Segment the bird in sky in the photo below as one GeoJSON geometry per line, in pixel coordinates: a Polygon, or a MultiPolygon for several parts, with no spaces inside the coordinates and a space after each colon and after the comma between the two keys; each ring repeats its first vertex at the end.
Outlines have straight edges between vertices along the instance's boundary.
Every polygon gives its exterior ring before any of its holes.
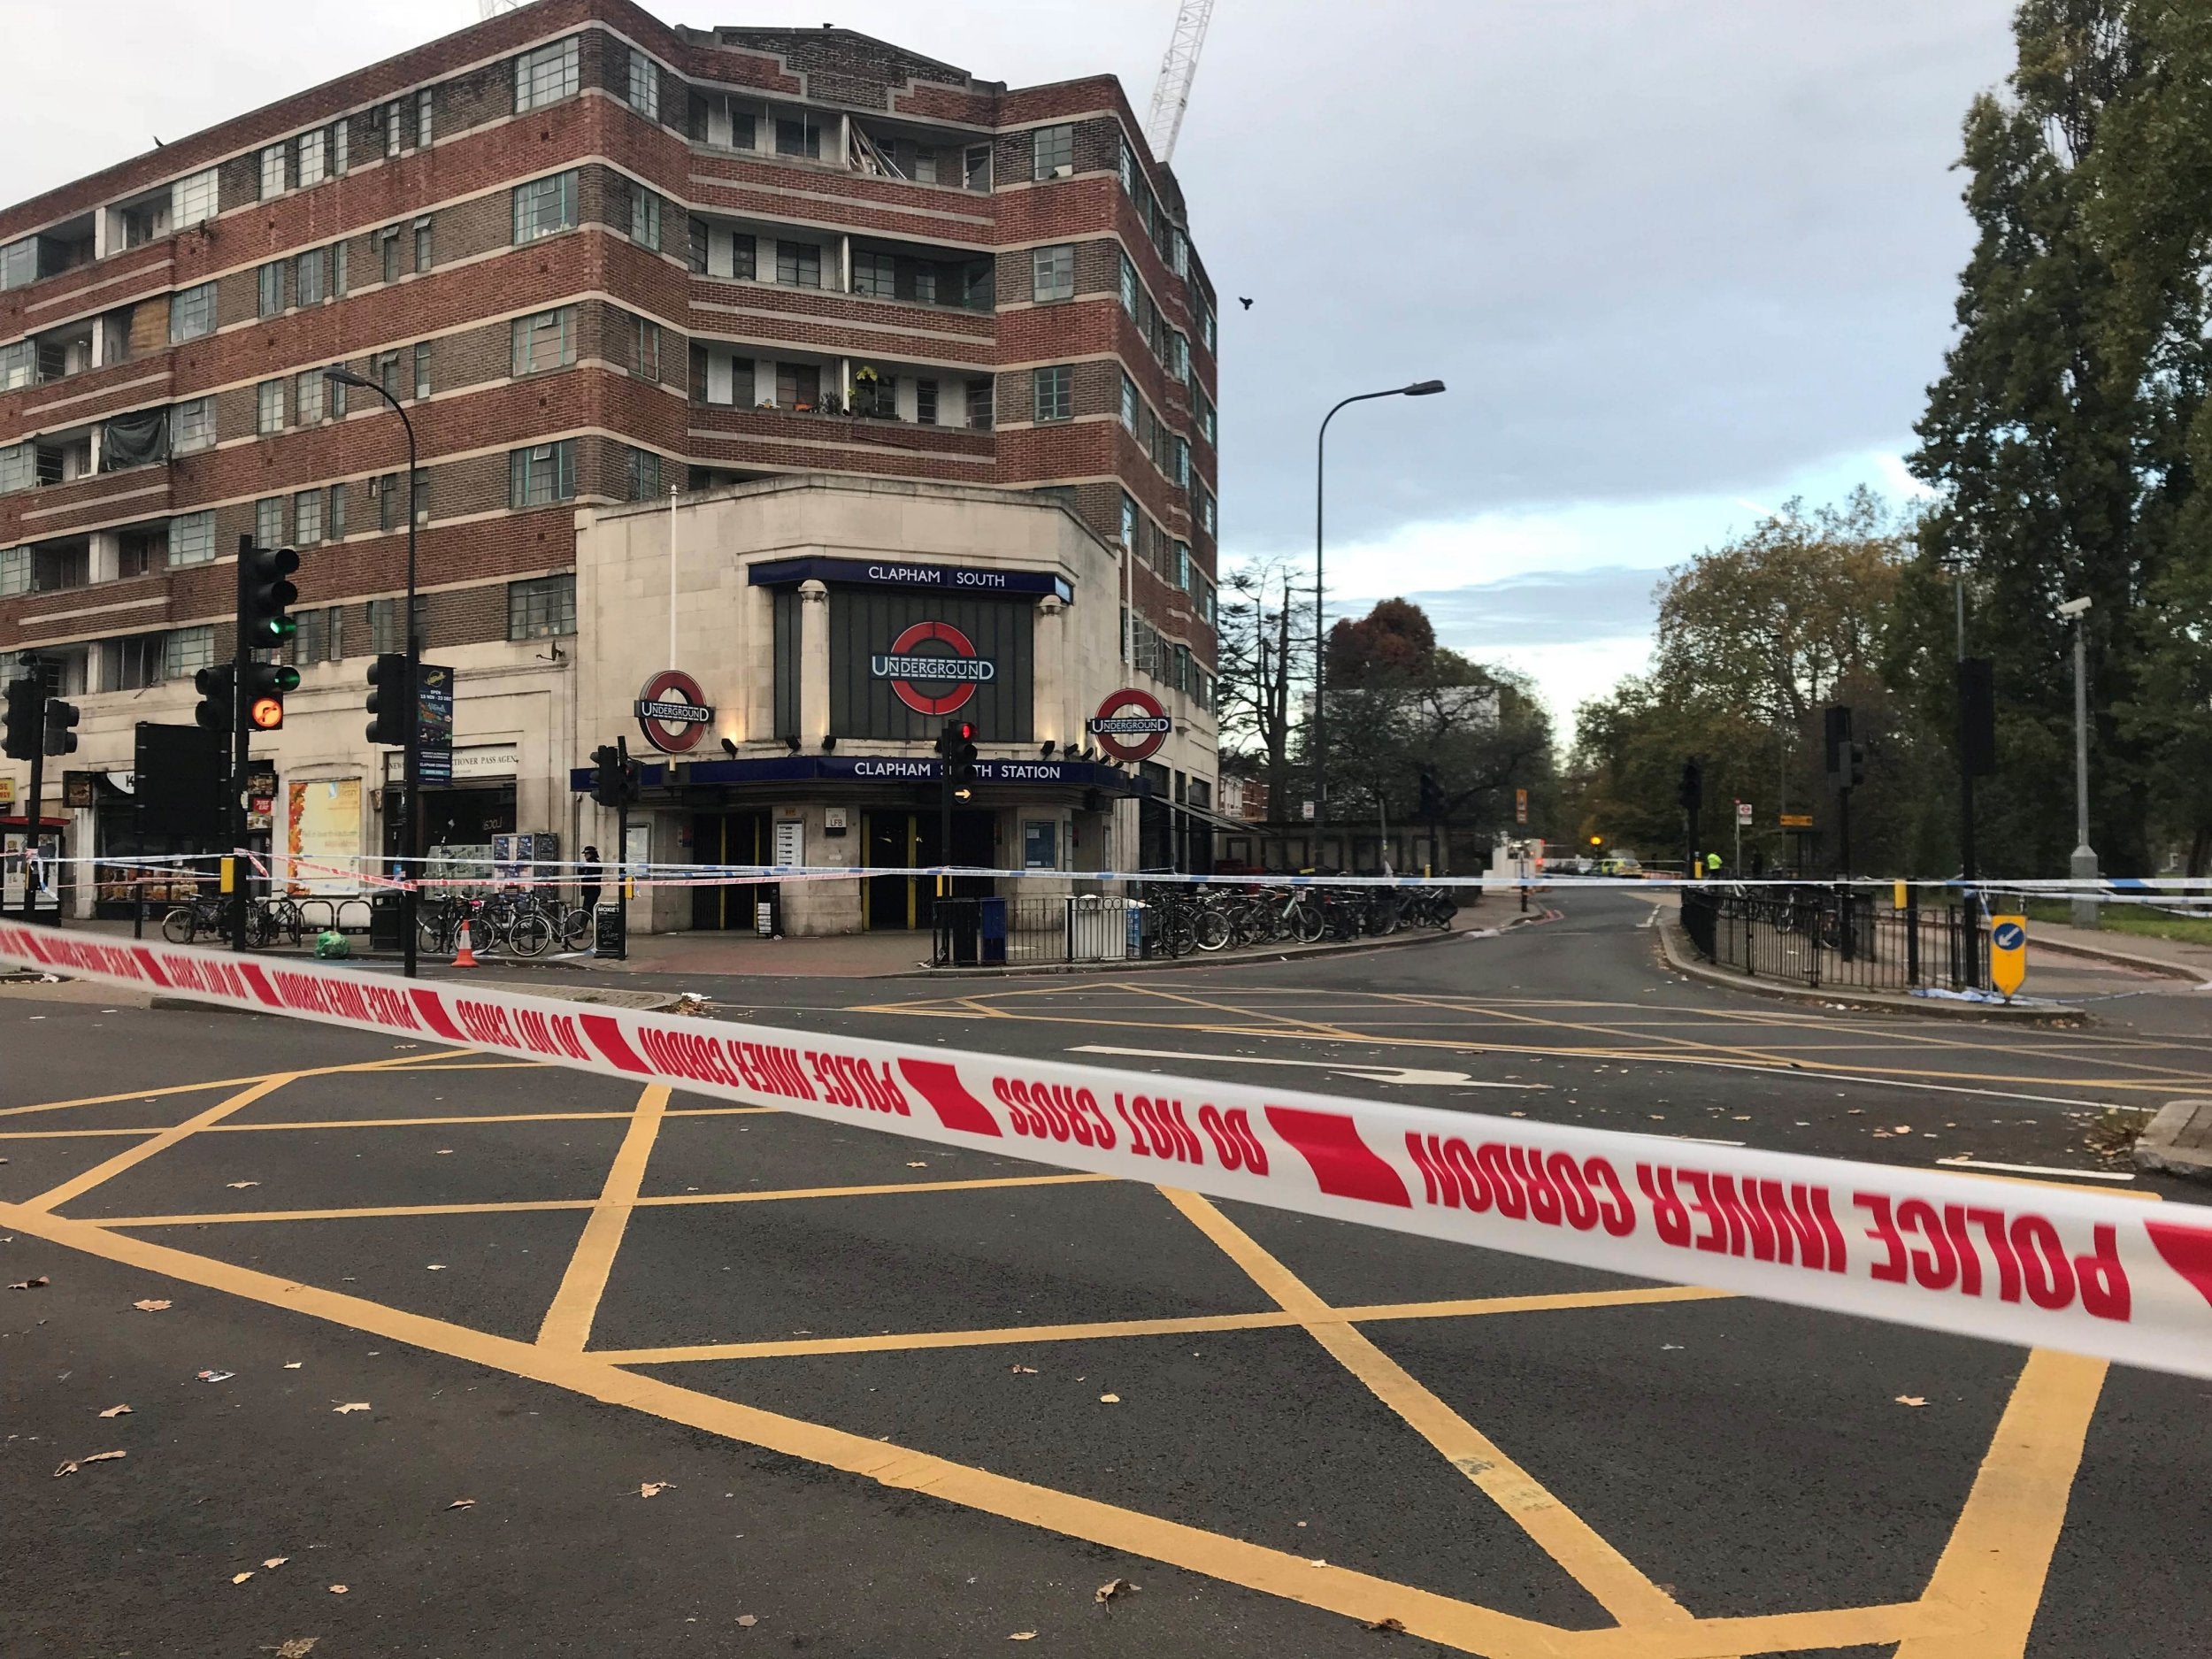
{"type": "Polygon", "coordinates": [[[1241,306],[1248,311],[1251,308],[1254,303],[1253,298],[1239,296],[1241,306]]]}

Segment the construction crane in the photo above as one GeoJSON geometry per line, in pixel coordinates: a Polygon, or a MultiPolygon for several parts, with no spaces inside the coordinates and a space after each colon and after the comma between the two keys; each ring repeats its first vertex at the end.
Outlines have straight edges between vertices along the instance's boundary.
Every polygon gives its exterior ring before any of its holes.
{"type": "Polygon", "coordinates": [[[517,9],[527,0],[478,0],[480,19],[488,20],[501,12],[517,9]]]}
{"type": "Polygon", "coordinates": [[[1156,85],[1145,128],[1147,140],[1155,157],[1164,165],[1171,160],[1188,102],[1194,73],[1213,9],[1214,0],[1180,0],[1177,19],[1156,85]]]}

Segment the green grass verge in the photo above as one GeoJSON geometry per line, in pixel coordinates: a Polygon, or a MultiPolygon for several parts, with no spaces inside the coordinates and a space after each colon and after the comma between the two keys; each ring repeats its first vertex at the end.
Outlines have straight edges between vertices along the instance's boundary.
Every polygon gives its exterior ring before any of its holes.
{"type": "MultiPolygon", "coordinates": [[[[2105,904],[2101,910],[2101,931],[2111,933],[2157,938],[2183,942],[2212,944],[2212,918],[2175,917],[2132,904],[2105,904]]],[[[2033,901],[2028,906],[2030,919],[2065,924],[2070,921],[2070,906],[2067,902],[2033,901]]]]}

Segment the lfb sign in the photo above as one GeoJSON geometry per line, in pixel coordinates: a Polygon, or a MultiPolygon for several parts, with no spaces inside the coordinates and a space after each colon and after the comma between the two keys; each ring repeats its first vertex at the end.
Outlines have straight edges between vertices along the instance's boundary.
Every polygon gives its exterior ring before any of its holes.
{"type": "Polygon", "coordinates": [[[665,753],[681,754],[694,748],[705,734],[714,718],[714,708],[705,703],[699,684],[688,674],[672,668],[654,674],[641,688],[634,708],[643,735],[655,748],[665,753]]]}
{"type": "Polygon", "coordinates": [[[1109,694],[1085,727],[1108,755],[1121,760],[1133,762],[1148,758],[1159,750],[1174,725],[1156,698],[1141,689],[1126,687],[1109,694]]]}
{"type": "Polygon", "coordinates": [[[908,626],[895,638],[887,652],[870,657],[871,677],[889,681],[891,690],[906,707],[926,716],[941,716],[957,711],[975,695],[978,687],[995,680],[997,664],[980,657],[968,636],[951,624],[925,620],[908,626]]]}

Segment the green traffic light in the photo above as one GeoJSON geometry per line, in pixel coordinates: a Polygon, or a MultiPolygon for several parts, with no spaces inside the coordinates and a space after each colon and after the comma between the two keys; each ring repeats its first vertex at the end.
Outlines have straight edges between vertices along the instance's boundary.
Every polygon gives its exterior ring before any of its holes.
{"type": "Polygon", "coordinates": [[[297,688],[301,682],[301,675],[296,668],[287,665],[278,667],[273,678],[274,687],[279,693],[288,693],[297,688]]]}

